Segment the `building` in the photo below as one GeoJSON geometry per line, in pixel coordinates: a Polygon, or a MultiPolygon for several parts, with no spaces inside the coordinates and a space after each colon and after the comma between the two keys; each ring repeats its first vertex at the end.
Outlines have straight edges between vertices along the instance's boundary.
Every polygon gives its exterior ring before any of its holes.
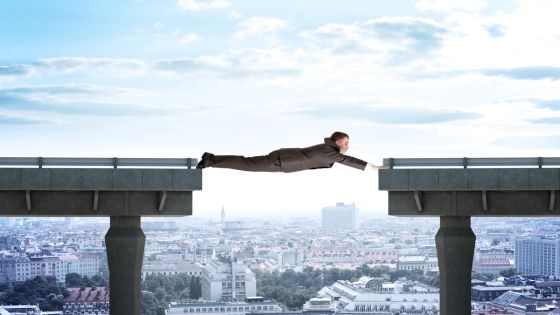
{"type": "Polygon", "coordinates": [[[439,314],[439,289],[414,282],[401,282],[389,283],[376,279],[367,277],[363,277],[356,282],[352,282],[339,280],[331,286],[322,288],[318,293],[319,297],[330,299],[331,302],[336,302],[336,313],[382,313],[393,314],[397,313],[402,314],[417,314],[432,315],[439,314]]]}
{"type": "Polygon", "coordinates": [[[184,262],[180,263],[170,264],[146,264],[142,266],[142,270],[141,277],[143,281],[146,277],[146,276],[155,274],[164,275],[170,275],[185,274],[191,276],[202,276],[202,266],[200,263],[184,262]]]}
{"type": "Polygon", "coordinates": [[[282,265],[285,266],[290,266],[292,267],[298,265],[298,253],[296,249],[286,249],[282,251],[282,265]]]}
{"type": "Polygon", "coordinates": [[[254,273],[248,268],[244,264],[226,259],[212,260],[203,265],[202,270],[202,296],[204,300],[217,302],[224,301],[243,301],[248,297],[252,297],[256,296],[256,279],[254,273]]]}
{"type": "Polygon", "coordinates": [[[475,302],[471,304],[471,315],[515,315],[515,313],[511,311],[508,311],[502,308],[490,307],[485,304],[480,303],[480,304],[475,302]]]}
{"type": "Polygon", "coordinates": [[[478,248],[475,250],[474,257],[473,261],[484,259],[509,259],[513,260],[514,258],[514,253],[513,249],[501,248],[478,248]]]}
{"type": "Polygon", "coordinates": [[[524,238],[515,240],[515,267],[520,274],[528,276],[532,275],[553,276],[557,278],[560,277],[560,257],[560,244],[558,239],[554,239],[542,237],[532,237],[530,238],[524,238]]]}
{"type": "Polygon", "coordinates": [[[497,298],[508,291],[521,293],[534,288],[531,286],[494,286],[480,285],[476,285],[471,288],[471,300],[478,302],[484,302],[491,301],[497,298]]]}
{"type": "Polygon", "coordinates": [[[410,271],[415,269],[422,270],[423,274],[425,274],[430,271],[434,271],[438,269],[438,264],[437,257],[417,256],[402,256],[398,258],[397,267],[398,270],[406,270],[410,271]]]}
{"type": "Polygon", "coordinates": [[[234,232],[246,230],[248,229],[247,224],[246,226],[245,222],[238,220],[234,220],[232,221],[225,221],[223,227],[223,232],[234,232]]]}
{"type": "Polygon", "coordinates": [[[41,315],[42,313],[38,305],[0,305],[0,315],[5,315],[3,314],[10,315],[41,315]]]}
{"type": "Polygon", "coordinates": [[[273,299],[265,299],[258,297],[250,298],[242,302],[213,302],[191,303],[171,303],[169,308],[166,314],[170,315],[177,314],[184,314],[197,315],[201,314],[208,315],[244,315],[248,313],[277,313],[282,311],[281,307],[277,304],[279,303],[273,299]]]}
{"type": "Polygon", "coordinates": [[[502,271],[508,270],[514,268],[514,259],[479,259],[473,263],[473,271],[478,273],[493,274],[497,275],[502,271]]]}
{"type": "Polygon", "coordinates": [[[64,299],[63,312],[64,315],[72,315],[93,314],[98,315],[105,314],[103,315],[109,314],[109,289],[105,287],[85,287],[81,288],[68,288],[69,295],[64,299]]]}
{"type": "Polygon", "coordinates": [[[326,207],[322,208],[322,228],[326,230],[355,230],[357,227],[357,222],[358,210],[353,202],[351,205],[344,205],[344,203],[338,203],[333,207],[326,207]]]}
{"type": "Polygon", "coordinates": [[[333,301],[329,298],[312,298],[303,305],[302,309],[306,312],[321,312],[332,313],[336,312],[337,305],[337,301],[333,301]]]}
{"type": "Polygon", "coordinates": [[[21,250],[22,244],[18,239],[12,236],[6,236],[2,235],[1,237],[0,235],[0,251],[8,250],[8,251],[12,250],[19,251],[21,250]]]}
{"type": "Polygon", "coordinates": [[[511,269],[515,267],[514,255],[514,251],[512,249],[500,248],[477,248],[475,251],[473,261],[473,271],[479,273],[494,274],[496,275],[503,271],[511,269]]]}
{"type": "Polygon", "coordinates": [[[83,276],[91,277],[95,275],[99,275],[99,258],[94,255],[81,254],[81,255],[45,256],[13,256],[0,258],[0,283],[8,283],[21,282],[39,276],[55,276],[58,282],[64,282],[68,273],[77,273],[83,276]]]}
{"type": "Polygon", "coordinates": [[[558,296],[545,297],[535,292],[518,293],[509,291],[503,294],[487,305],[496,307],[500,307],[512,312],[515,314],[547,314],[552,311],[558,310],[557,305],[558,296]]]}

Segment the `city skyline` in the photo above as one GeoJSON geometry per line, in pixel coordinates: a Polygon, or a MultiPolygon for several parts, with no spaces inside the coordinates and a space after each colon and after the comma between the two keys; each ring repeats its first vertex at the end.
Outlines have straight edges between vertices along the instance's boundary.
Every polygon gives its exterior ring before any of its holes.
{"type": "MultiPolygon", "coordinates": [[[[303,147],[319,143],[337,129],[351,134],[349,155],[377,163],[387,157],[459,157],[560,156],[559,142],[560,102],[556,94],[559,84],[560,23],[555,14],[560,8],[556,1],[481,1],[403,0],[386,2],[358,0],[344,2],[328,1],[171,0],[167,1],[129,0],[116,3],[107,1],[21,1],[0,3],[0,27],[11,31],[0,34],[0,127],[2,156],[125,157],[198,157],[206,151],[218,154],[261,155],[282,147],[303,147]]],[[[218,218],[222,205],[241,216],[267,216],[263,209],[275,214],[312,215],[326,205],[355,202],[363,215],[387,213],[387,194],[377,191],[377,174],[336,165],[331,169],[285,174],[251,173],[218,169],[204,169],[202,191],[194,193],[193,212],[218,218]]]]}

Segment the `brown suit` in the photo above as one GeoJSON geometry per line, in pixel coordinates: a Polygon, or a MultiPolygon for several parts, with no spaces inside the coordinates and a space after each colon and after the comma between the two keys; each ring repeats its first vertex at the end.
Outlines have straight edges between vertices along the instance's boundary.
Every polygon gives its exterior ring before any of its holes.
{"type": "Polygon", "coordinates": [[[367,162],[347,155],[341,154],[338,146],[329,138],[325,138],[324,143],[304,148],[284,148],[270,152],[269,155],[249,157],[229,155],[216,155],[211,158],[209,167],[229,168],[248,171],[265,172],[283,172],[287,173],[311,169],[326,168],[330,168],[336,162],[362,170],[366,168],[367,162]]]}

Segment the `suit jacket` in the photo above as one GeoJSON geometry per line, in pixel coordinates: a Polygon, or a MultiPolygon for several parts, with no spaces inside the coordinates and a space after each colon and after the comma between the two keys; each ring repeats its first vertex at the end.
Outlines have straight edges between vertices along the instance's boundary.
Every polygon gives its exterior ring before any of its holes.
{"type": "Polygon", "coordinates": [[[283,172],[293,172],[310,169],[327,168],[331,168],[335,162],[339,163],[362,170],[364,170],[368,162],[347,155],[341,154],[339,148],[334,141],[329,138],[325,138],[324,143],[304,148],[284,148],[271,152],[270,154],[274,160],[279,160],[279,162],[283,172]]]}

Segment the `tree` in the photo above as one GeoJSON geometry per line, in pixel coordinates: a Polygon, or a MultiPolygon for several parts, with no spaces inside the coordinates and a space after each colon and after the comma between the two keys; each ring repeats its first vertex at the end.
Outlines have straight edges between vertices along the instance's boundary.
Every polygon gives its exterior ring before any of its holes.
{"type": "Polygon", "coordinates": [[[492,274],[483,273],[479,273],[473,272],[471,278],[474,279],[484,281],[490,281],[494,279],[494,275],[492,274]]]}
{"type": "Polygon", "coordinates": [[[67,287],[103,287],[107,286],[107,281],[98,275],[95,275],[90,278],[86,276],[82,276],[77,273],[68,273],[65,278],[65,283],[67,287]]]}
{"type": "Polygon", "coordinates": [[[19,283],[12,288],[7,288],[7,290],[3,292],[1,302],[3,304],[39,304],[43,310],[49,310],[58,311],[62,310],[64,295],[68,294],[64,285],[57,282],[55,277],[51,276],[38,276],[32,279],[29,279],[22,283],[19,283]]]}
{"type": "Polygon", "coordinates": [[[142,291],[141,303],[142,315],[161,315],[165,314],[166,303],[164,303],[158,300],[153,293],[149,292],[142,291]],[[162,312],[163,309],[163,314],[162,312]]]}
{"type": "Polygon", "coordinates": [[[189,295],[190,299],[199,299],[202,295],[202,291],[200,279],[199,277],[192,276],[190,280],[189,295]]]}
{"type": "Polygon", "coordinates": [[[519,274],[514,267],[509,269],[500,271],[500,273],[499,274],[504,277],[509,278],[507,277],[512,277],[519,274]]]}
{"type": "Polygon", "coordinates": [[[65,278],[65,283],[67,287],[78,287],[82,286],[82,278],[80,274],[76,273],[68,273],[65,278]]]}

